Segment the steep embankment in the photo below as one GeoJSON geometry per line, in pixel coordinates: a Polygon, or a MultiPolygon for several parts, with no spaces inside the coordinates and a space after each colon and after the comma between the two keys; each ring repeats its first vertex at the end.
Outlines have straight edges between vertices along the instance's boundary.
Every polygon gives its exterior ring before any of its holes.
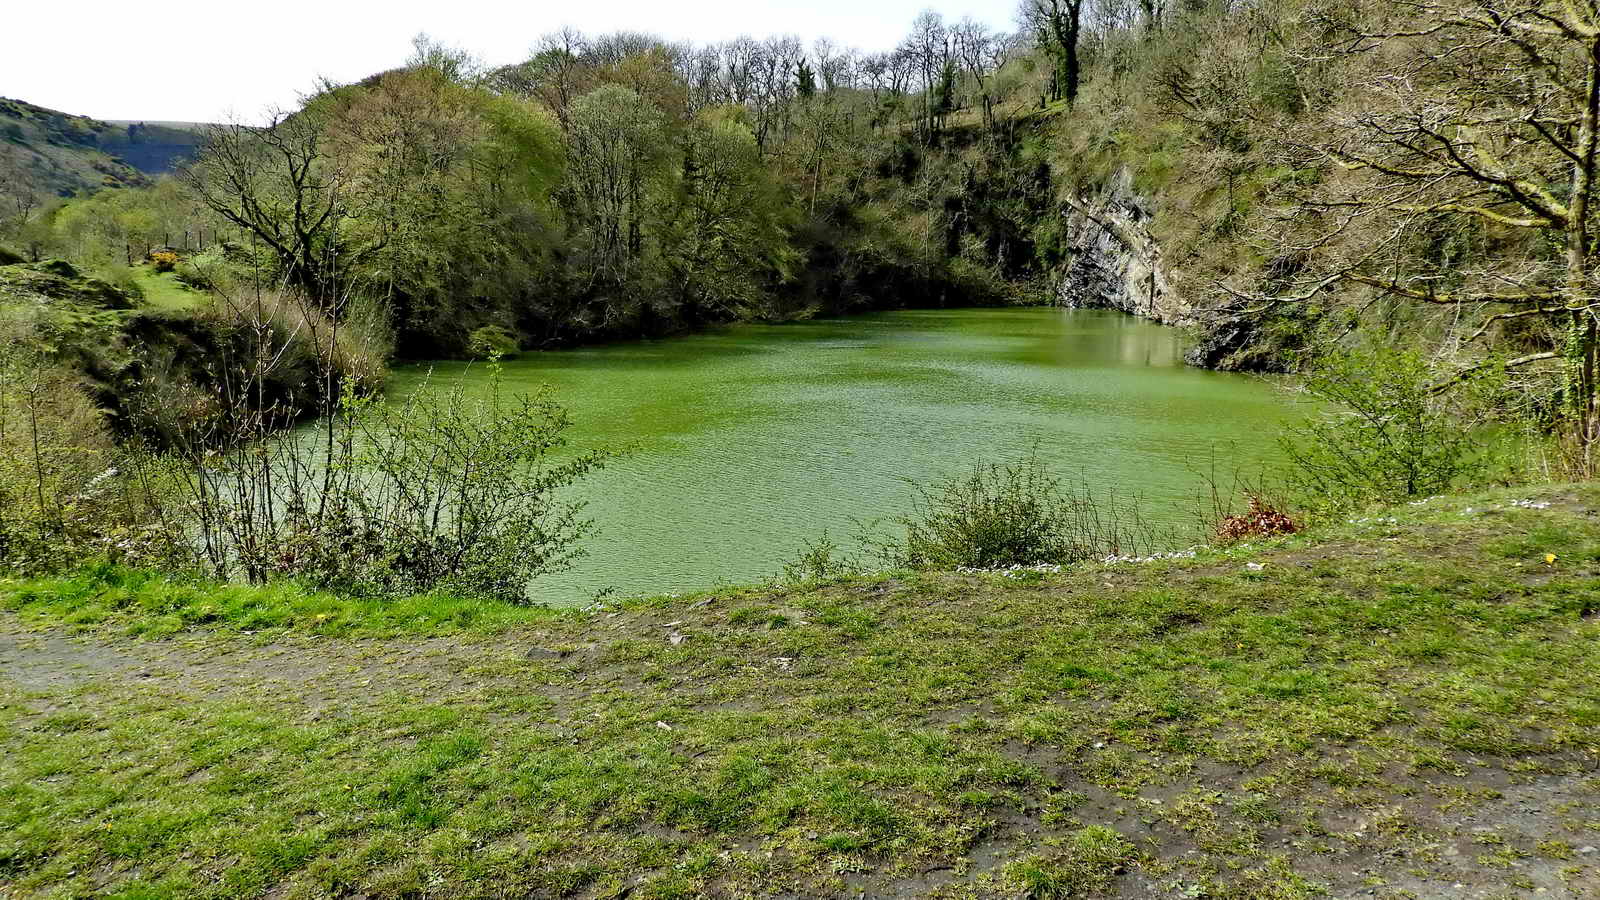
{"type": "Polygon", "coordinates": [[[1149,226],[1153,213],[1151,198],[1135,193],[1128,170],[1121,168],[1101,190],[1083,193],[1069,192],[1062,199],[1067,261],[1058,276],[1056,295],[1062,305],[1075,308],[1111,308],[1169,325],[1192,325],[1194,309],[1172,290],[1164,267],[1160,247],[1149,226]]]}
{"type": "MultiPolygon", "coordinates": [[[[30,354],[23,371],[33,371],[41,364],[60,366],[75,375],[97,407],[105,411],[112,429],[124,435],[134,428],[141,402],[170,413],[187,398],[216,396],[226,361],[236,356],[249,338],[242,325],[209,295],[186,287],[169,273],[157,273],[147,264],[132,270],[133,286],[121,287],[84,273],[63,260],[0,264],[0,330],[11,343],[10,351],[30,354]]],[[[300,413],[309,411],[315,401],[303,388],[317,378],[317,355],[302,330],[274,319],[270,326],[280,356],[264,387],[266,401],[300,413]]],[[[177,426],[162,415],[163,428],[177,426]]]]}
{"type": "Polygon", "coordinates": [[[1198,339],[1184,357],[1191,366],[1216,369],[1282,371],[1288,362],[1261,338],[1258,323],[1238,314],[1217,314],[1174,286],[1158,235],[1153,228],[1156,200],[1135,190],[1129,170],[1121,167],[1100,190],[1064,193],[1061,211],[1066,260],[1054,277],[1056,301],[1070,308],[1111,308],[1163,324],[1194,329],[1198,339]]]}
{"type": "Polygon", "coordinates": [[[888,574],[785,589],[746,589],[563,614],[432,598],[389,604],[272,588],[217,588],[112,572],[0,585],[0,886],[16,893],[309,897],[331,896],[1182,896],[1219,898],[1592,896],[1600,880],[1600,489],[1588,485],[1431,500],[1362,517],[1315,534],[1178,561],[1092,566],[1059,575],[888,574]]]}
{"type": "MultiPolygon", "coordinates": [[[[39,361],[61,365],[79,377],[97,406],[108,411],[114,428],[125,425],[140,380],[155,366],[169,366],[179,371],[203,369],[207,364],[207,328],[190,312],[149,307],[140,295],[81,272],[62,259],[37,262],[0,265],[0,324],[18,349],[37,354],[39,361]]],[[[25,368],[37,365],[31,359],[25,368]]]]}

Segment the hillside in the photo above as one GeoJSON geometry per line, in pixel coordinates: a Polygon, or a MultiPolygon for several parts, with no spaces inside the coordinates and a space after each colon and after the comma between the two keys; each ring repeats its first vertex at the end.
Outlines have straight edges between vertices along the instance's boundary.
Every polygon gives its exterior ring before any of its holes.
{"type": "Polygon", "coordinates": [[[1593,897],[1600,888],[1600,579],[1600,489],[1587,485],[1437,498],[1370,513],[1308,535],[1172,561],[1088,566],[1062,574],[893,573],[785,588],[751,588],[562,612],[432,598],[386,603],[310,594],[289,586],[216,588],[116,570],[2,583],[0,623],[0,886],[15,894],[242,897],[690,896],[1183,897],[1593,897]]]}
{"type": "MultiPolygon", "coordinates": [[[[158,272],[148,263],[133,267],[125,284],[113,284],[83,272],[63,260],[8,263],[0,257],[0,327],[14,341],[69,373],[113,433],[126,437],[153,372],[159,372],[163,385],[177,390],[189,386],[206,393],[218,389],[211,361],[228,352],[236,337],[226,317],[215,312],[207,294],[190,288],[169,272],[158,272]]],[[[303,364],[289,366],[268,388],[275,397],[304,413],[309,401],[295,390],[313,375],[303,364]]]]}
{"type": "Polygon", "coordinates": [[[193,152],[201,137],[196,129],[181,123],[111,123],[48,109],[19,100],[0,98],[0,188],[12,194],[30,190],[40,197],[79,195],[106,187],[143,186],[193,152]]]}
{"type": "Polygon", "coordinates": [[[126,120],[114,120],[108,123],[119,128],[122,132],[108,131],[101,134],[101,147],[122,159],[135,168],[149,175],[158,175],[172,170],[195,154],[203,138],[204,123],[170,122],[149,122],[126,120]]]}
{"type": "MultiPolygon", "coordinates": [[[[1562,390],[1558,353],[1594,353],[1590,329],[1569,333],[1580,318],[1528,308],[1530,298],[1592,277],[1594,224],[1522,212],[1523,190],[1565,200],[1589,185],[1596,143],[1572,126],[1584,117],[1569,89],[1600,72],[1589,45],[1570,36],[1593,32],[1596,10],[1584,6],[1585,25],[1545,34],[1544,23],[1577,7],[1439,2],[1326,4],[1274,0],[1257,4],[1194,4],[1168,10],[1160,22],[1100,25],[1076,101],[1056,118],[1049,153],[1064,209],[1064,227],[1042,222],[1045,250],[1060,255],[1058,295],[1068,305],[1105,305],[1203,332],[1191,362],[1216,369],[1304,371],[1331,347],[1365,341],[1408,346],[1430,355],[1444,372],[1506,358],[1523,396],[1550,396],[1562,390]],[[1563,123],[1563,131],[1539,134],[1544,118],[1563,123]],[[1508,36],[1525,31],[1542,36],[1529,44],[1508,36]],[[1559,249],[1579,246],[1571,264],[1559,249]],[[1452,144],[1443,134],[1471,135],[1452,144]]],[[[1572,310],[1592,304],[1588,288],[1567,302],[1572,310]]],[[[1586,196],[1577,219],[1594,214],[1586,196]]]]}
{"type": "Polygon", "coordinates": [[[101,141],[122,130],[103,122],[46,109],[17,100],[0,98],[0,180],[47,195],[70,196],[106,187],[140,186],[149,183],[145,174],[103,148],[101,141]]]}

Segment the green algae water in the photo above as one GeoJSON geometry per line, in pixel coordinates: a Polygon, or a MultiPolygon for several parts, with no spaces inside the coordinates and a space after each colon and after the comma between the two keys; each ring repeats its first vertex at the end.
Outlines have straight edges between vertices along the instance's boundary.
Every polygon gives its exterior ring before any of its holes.
{"type": "MultiPolygon", "coordinates": [[[[862,522],[907,512],[913,495],[910,484],[965,472],[978,460],[1019,461],[1033,449],[1062,476],[1142,500],[1150,519],[1187,519],[1197,489],[1214,456],[1249,467],[1276,458],[1276,430],[1294,411],[1274,385],[1255,377],[1196,370],[1183,365],[1184,334],[1115,312],[1030,308],[908,311],[776,325],[743,325],[704,335],[526,355],[503,363],[506,388],[529,391],[547,383],[572,414],[571,444],[630,450],[572,492],[599,527],[573,571],[537,580],[533,598],[554,604],[584,603],[607,588],[623,596],[701,589],[770,577],[822,532],[846,547],[862,522]]],[[[421,384],[428,367],[414,366],[397,371],[392,390],[401,394],[421,384]]],[[[458,363],[432,365],[435,384],[482,371],[458,363]]]]}

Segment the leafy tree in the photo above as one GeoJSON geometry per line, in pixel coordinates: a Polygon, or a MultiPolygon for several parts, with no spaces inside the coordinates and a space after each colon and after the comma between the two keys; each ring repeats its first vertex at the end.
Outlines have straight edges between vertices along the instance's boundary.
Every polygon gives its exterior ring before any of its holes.
{"type": "Polygon", "coordinates": [[[954,63],[950,61],[946,61],[940,73],[939,79],[934,89],[932,105],[932,112],[936,119],[942,122],[945,116],[955,110],[956,71],[954,63]]]}
{"type": "Polygon", "coordinates": [[[1082,69],[1080,46],[1083,29],[1084,0],[1024,0],[1018,14],[1023,26],[1035,34],[1038,43],[1053,60],[1052,99],[1065,99],[1069,104],[1077,100],[1082,69]]]}
{"type": "Polygon", "coordinates": [[[567,177],[564,195],[576,229],[575,239],[591,281],[619,285],[629,280],[646,251],[646,219],[650,213],[650,189],[662,172],[666,131],[662,115],[630,88],[605,84],[574,102],[570,118],[567,177]]]}
{"type": "Polygon", "coordinates": [[[801,59],[798,63],[796,73],[797,95],[802,101],[809,100],[815,97],[817,90],[815,74],[805,59],[801,59]]]}
{"type": "Polygon", "coordinates": [[[788,241],[783,200],[770,171],[764,167],[752,131],[735,116],[712,111],[702,115],[685,133],[683,169],[674,209],[665,229],[668,283],[678,285],[679,311],[690,322],[745,316],[768,309],[771,285],[788,277],[797,259],[788,241]]]}
{"type": "Polygon", "coordinates": [[[561,164],[559,129],[537,105],[511,96],[495,96],[452,80],[440,68],[423,66],[384,74],[364,85],[342,89],[318,101],[325,107],[326,146],[347,176],[343,191],[350,216],[339,239],[342,246],[363,248],[343,261],[350,273],[389,302],[404,336],[455,327],[443,350],[460,352],[469,326],[511,311],[537,266],[551,226],[544,197],[560,182],[561,164]],[[461,308],[464,301],[480,305],[478,309],[461,308]]]}

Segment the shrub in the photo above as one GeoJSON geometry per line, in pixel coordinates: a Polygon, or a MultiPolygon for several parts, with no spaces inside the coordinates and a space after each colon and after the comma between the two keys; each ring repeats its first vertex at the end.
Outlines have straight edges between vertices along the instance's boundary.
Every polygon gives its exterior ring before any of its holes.
{"type": "MultiPolygon", "coordinates": [[[[234,335],[246,342],[264,340],[277,356],[270,377],[290,391],[316,382],[329,366],[335,380],[349,380],[360,394],[380,387],[386,374],[385,360],[392,346],[382,310],[352,303],[337,320],[301,296],[289,292],[263,291],[248,295],[220,296],[207,315],[220,332],[234,335]]],[[[236,352],[242,357],[247,353],[242,345],[236,352]]]]}
{"type": "Polygon", "coordinates": [[[861,567],[841,555],[839,546],[824,532],[816,542],[807,540],[796,558],[783,564],[783,581],[791,584],[832,579],[857,572],[861,567]]]}
{"type": "Polygon", "coordinates": [[[507,328],[495,324],[476,329],[470,333],[468,340],[469,353],[473,358],[482,360],[498,358],[513,358],[520,353],[520,345],[516,336],[507,328]]]}
{"type": "Polygon", "coordinates": [[[365,548],[351,560],[336,560],[326,581],[363,581],[400,594],[438,589],[525,603],[529,582],[541,574],[562,571],[583,554],[579,542],[593,527],[579,516],[583,504],[558,500],[558,492],[604,465],[609,454],[595,450],[551,459],[565,444],[568,413],[546,393],[505,395],[498,367],[492,367],[490,381],[482,393],[471,393],[459,382],[440,394],[426,385],[400,403],[373,406],[359,415],[355,467],[360,473],[349,501],[349,524],[335,520],[345,532],[364,537],[365,548]]]}
{"type": "Polygon", "coordinates": [[[169,533],[189,549],[186,566],[222,580],[237,577],[256,583],[287,577],[353,594],[396,597],[437,591],[525,603],[530,580],[563,569],[581,554],[580,541],[591,525],[580,518],[581,504],[561,501],[557,493],[604,463],[603,453],[562,454],[567,413],[545,394],[505,394],[497,368],[481,394],[459,383],[441,391],[427,384],[401,402],[381,404],[362,398],[348,381],[336,412],[309,429],[285,431],[237,399],[222,398],[196,414],[214,430],[241,427],[250,440],[235,440],[219,451],[203,440],[181,439],[175,451],[132,458],[142,480],[176,482],[180,501],[164,508],[169,533]]]}
{"type": "Polygon", "coordinates": [[[380,381],[383,337],[380,311],[349,298],[325,308],[288,293],[261,291],[243,295],[220,294],[204,319],[227,375],[210,388],[156,377],[154,388],[141,394],[135,418],[153,450],[128,455],[139,484],[173,484],[175,499],[151,504],[180,557],[170,564],[223,580],[242,578],[256,584],[284,576],[353,593],[396,596],[443,590],[462,595],[525,602],[530,579],[569,566],[590,526],[557,493],[604,463],[604,453],[563,453],[567,413],[546,394],[506,394],[497,364],[485,389],[429,385],[398,402],[378,405],[370,397],[380,381]],[[301,413],[322,412],[315,426],[290,430],[301,413]]]}
{"type": "MultiPolygon", "coordinates": [[[[130,488],[104,417],[73,373],[28,351],[29,340],[12,339],[0,351],[0,564],[11,571],[34,572],[53,570],[96,556],[134,562],[146,560],[160,536],[149,528],[148,510],[130,488]]],[[[16,321],[8,321],[7,330],[19,327],[16,321]]]]}
{"type": "Polygon", "coordinates": [[[1014,464],[980,463],[964,476],[952,477],[931,487],[916,487],[912,514],[896,520],[904,536],[876,544],[890,565],[909,568],[994,568],[1014,565],[1063,564],[1127,553],[1154,542],[1153,530],[1140,519],[1136,504],[1120,502],[1114,497],[1096,498],[1086,485],[1067,487],[1032,454],[1025,461],[1014,464]]]}
{"type": "MultiPolygon", "coordinates": [[[[143,291],[131,268],[119,262],[112,262],[99,267],[95,274],[101,279],[121,291],[133,297],[143,297],[143,291]]],[[[53,273],[65,278],[75,278],[80,275],[73,267],[63,261],[51,261],[59,263],[59,267],[52,269],[53,273]]]]}
{"type": "Polygon", "coordinates": [[[167,251],[154,251],[149,256],[151,265],[155,272],[160,273],[172,272],[180,259],[175,252],[167,251]]]}
{"type": "Polygon", "coordinates": [[[226,294],[237,293],[239,285],[248,281],[237,262],[230,261],[224,247],[217,243],[204,251],[179,259],[175,264],[174,270],[179,281],[198,290],[215,290],[226,294]]]}
{"type": "Polygon", "coordinates": [[[1434,389],[1434,376],[1428,363],[1415,351],[1383,348],[1332,354],[1305,378],[1305,389],[1330,409],[1287,430],[1280,441],[1291,464],[1290,483],[1311,503],[1336,506],[1440,493],[1482,464],[1470,423],[1434,389]]]}

